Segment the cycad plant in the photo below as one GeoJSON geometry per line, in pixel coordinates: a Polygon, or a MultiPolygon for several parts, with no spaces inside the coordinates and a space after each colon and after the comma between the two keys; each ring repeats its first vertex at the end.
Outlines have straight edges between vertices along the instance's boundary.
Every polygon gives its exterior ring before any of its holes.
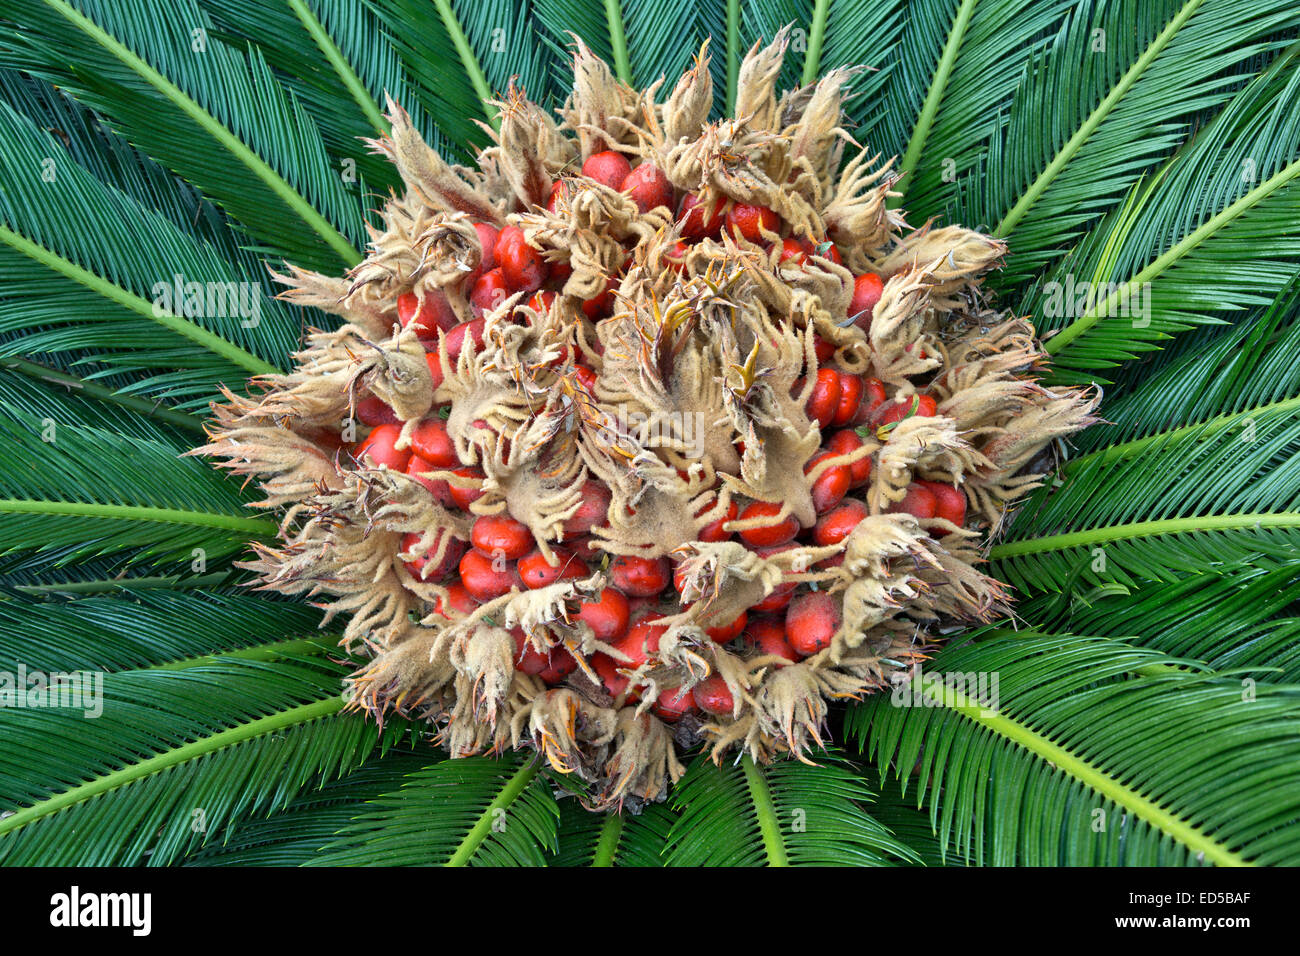
{"type": "MultiPolygon", "coordinates": [[[[1300,110],[1300,12],[1287,0],[930,0],[789,2],[337,0],[0,0],[0,485],[0,802],[0,861],[10,864],[313,864],[634,865],[839,864],[1283,864],[1300,862],[1300,417],[1300,110]],[[351,339],[324,277],[363,277],[391,247],[411,180],[411,142],[428,143],[429,167],[474,166],[528,99],[550,114],[568,101],[575,65],[609,64],[611,88],[636,89],[706,70],[704,121],[754,114],[756,59],[778,39],[786,55],[769,61],[782,118],[807,116],[826,76],[848,84],[838,133],[819,148],[828,185],[856,155],[898,157],[880,186],[879,223],[967,227],[1000,254],[946,290],[934,270],[969,265],[950,249],[923,283],[948,323],[992,354],[991,321],[1034,328],[1032,388],[1081,412],[1017,473],[1052,473],[1013,510],[977,526],[927,526],[939,544],[900,551],[945,573],[917,571],[917,595],[941,593],[948,574],[987,588],[983,624],[950,600],[925,619],[927,642],[884,641],[870,667],[836,644],[832,683],[828,733],[811,694],[802,735],[733,700],[738,731],[717,763],[690,733],[658,748],[664,786],[627,778],[628,749],[584,767],[556,741],[566,727],[518,709],[544,759],[499,733],[442,730],[443,744],[495,753],[448,760],[410,686],[358,713],[355,674],[369,675],[393,648],[367,633],[339,646],[354,611],[328,617],[319,589],[276,587],[276,572],[309,548],[279,525],[286,512],[249,508],[268,496],[187,453],[200,446],[225,457],[254,396],[275,395],[298,367],[327,368],[326,342],[394,370],[415,332],[351,339]],[[956,562],[967,534],[989,559],[956,562]],[[88,697],[42,680],[74,674],[88,697]],[[1100,387],[1099,421],[1079,432],[1100,387]]],[[[849,276],[881,261],[851,235],[842,267],[824,243],[791,250],[794,264],[737,234],[724,255],[696,245],[682,281],[662,285],[660,327],[745,310],[744,275],[849,276]]],[[[807,322],[735,335],[751,357],[720,375],[727,414],[754,425],[743,458],[765,437],[750,388],[791,349],[813,363],[815,329],[849,368],[859,331],[821,326],[807,322]]],[[[447,382],[467,387],[494,373],[481,359],[536,356],[488,336],[437,363],[447,382]]],[[[677,235],[671,215],[627,244],[634,262],[610,311],[637,310],[633,275],[677,235]]],[[[901,375],[888,397],[906,411],[868,423],[883,446],[927,426],[901,375]]],[[[381,466],[352,500],[390,509],[404,494],[381,466]]],[[[311,481],[275,503],[342,523],[311,481]]],[[[906,261],[889,270],[870,343],[878,353],[906,261]]],[[[466,217],[436,236],[448,251],[482,245],[466,217]]],[[[489,727],[479,681],[455,699],[473,705],[463,727],[489,727]]],[[[408,394],[392,375],[362,383],[397,409],[408,394]]],[[[973,459],[944,473],[972,489],[989,476],[973,459]]],[[[539,379],[550,395],[579,395],[575,375],[539,379]]],[[[688,568],[700,581],[723,572],[698,548],[688,568]]],[[[630,534],[611,535],[617,555],[648,553],[630,534]]],[[[835,593],[833,565],[799,580],[835,593]]],[[[529,300],[529,328],[560,310],[529,300]]],[[[410,560],[438,544],[402,542],[410,560]]],[[[808,661],[763,674],[806,674],[808,661]]],[[[756,703],[776,677],[755,678],[756,703]]]]}

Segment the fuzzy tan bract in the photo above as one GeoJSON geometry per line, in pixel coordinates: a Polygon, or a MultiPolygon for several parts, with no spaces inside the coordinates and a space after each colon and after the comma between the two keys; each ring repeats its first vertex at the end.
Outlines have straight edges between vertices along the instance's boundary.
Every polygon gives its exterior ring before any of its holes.
{"type": "Polygon", "coordinates": [[[580,778],[595,808],[661,798],[681,772],[680,753],[703,740],[717,754],[739,746],[762,762],[787,753],[803,759],[823,740],[827,703],[886,687],[934,647],[940,622],[988,620],[1007,611],[1007,594],[977,568],[982,548],[1016,498],[1038,483],[1045,447],[1091,422],[1095,395],[1039,386],[1034,372],[1045,361],[1029,322],[989,309],[978,282],[1005,254],[1001,242],[956,225],[912,229],[889,203],[895,173],[864,154],[838,125],[851,74],[836,70],[815,86],[780,94],[774,88],[787,39],[751,50],[741,69],[737,117],[707,123],[712,94],[705,51],[672,89],[630,90],[577,41],[574,89],[556,121],[513,89],[500,105],[501,129],[473,169],[451,167],[420,139],[402,108],[390,103],[391,135],[373,143],[400,170],[408,192],[389,201],[368,258],[343,280],[291,269],[286,297],[342,317],[341,329],[311,334],[292,374],[256,378],[251,393],[218,408],[206,453],[262,484],[266,506],[284,510],[281,548],[260,548],[249,566],[266,588],[319,601],[344,620],[343,645],[370,658],[352,681],[352,704],[381,718],[388,709],[433,722],[453,756],[533,747],[558,771],[580,778]],[[683,564],[687,607],[668,589],[659,654],[628,674],[649,688],[635,706],[606,695],[587,662],[603,646],[575,614],[579,602],[605,585],[602,561],[590,577],[504,595],[464,615],[450,608],[445,587],[411,574],[400,540],[418,532],[417,553],[440,557],[455,539],[467,541],[473,516],[507,513],[526,525],[544,554],[551,555],[590,478],[607,485],[613,503],[591,546],[607,555],[668,556],[683,564]],[[934,395],[939,413],[861,432],[873,462],[870,484],[858,492],[872,515],[836,546],[801,545],[765,558],[735,542],[699,543],[696,532],[735,502],[774,501],[807,528],[815,518],[805,466],[823,442],[803,403],[817,367],[813,333],[836,345],[835,366],[882,380],[892,400],[934,395]],[[435,392],[420,339],[396,322],[396,297],[440,290],[462,321],[473,319],[464,277],[482,255],[472,222],[517,225],[550,262],[568,262],[573,270],[551,307],[540,312],[511,298],[488,314],[484,346],[438,356],[444,380],[435,392]],[[641,214],[627,196],[574,174],[586,155],[608,148],[659,166],[678,190],[698,193],[709,207],[737,200],[774,209],[793,235],[835,242],[844,265],[814,255],[799,269],[779,263],[778,251],[731,236],[694,243],[679,270],[663,260],[679,236],[669,209],[641,214]],[[445,408],[458,455],[486,478],[430,475],[483,489],[468,515],[439,505],[414,477],[359,465],[343,446],[361,394],[379,395],[404,419],[403,440],[430,409],[445,408]],[[714,642],[704,635],[789,581],[814,586],[841,603],[843,624],[830,647],[795,664],[714,642]],[[706,722],[691,716],[666,725],[648,707],[661,690],[691,686],[719,674],[735,697],[734,713],[706,722]],[[970,501],[965,528],[887,511],[915,478],[957,483],[970,501]],[[581,666],[557,687],[512,668],[511,627],[522,627],[534,649],[566,646],[581,666]],[[847,316],[855,272],[886,280],[868,336],[847,316]],[[579,306],[600,291],[628,255],[612,316],[592,323],[579,306]],[[570,185],[555,213],[541,207],[557,179],[570,185]],[[594,390],[574,376],[576,360],[597,371],[594,390]]]}

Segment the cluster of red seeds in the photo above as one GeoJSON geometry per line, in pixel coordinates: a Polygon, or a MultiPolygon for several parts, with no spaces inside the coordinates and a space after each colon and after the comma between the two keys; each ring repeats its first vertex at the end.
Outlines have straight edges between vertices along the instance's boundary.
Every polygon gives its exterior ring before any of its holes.
{"type": "MultiPolygon", "coordinates": [[[[438,564],[409,553],[421,535],[406,534],[401,549],[411,571],[425,581],[444,583],[452,609],[464,613],[517,587],[538,588],[566,579],[586,578],[605,557],[589,534],[606,521],[611,495],[601,483],[588,480],[580,509],[564,524],[564,545],[555,549],[559,561],[550,564],[536,546],[529,527],[507,515],[479,516],[474,520],[469,544],[452,539],[438,564]]],[[[566,262],[550,262],[526,241],[519,227],[474,223],[482,249],[481,262],[463,279],[475,318],[461,323],[440,291],[399,296],[398,317],[404,328],[413,324],[425,345],[435,390],[443,378],[437,351],[440,336],[453,363],[469,337],[482,348],[486,314],[514,293],[534,293],[527,303],[533,310],[548,311],[571,271],[566,262]]],[[[590,661],[609,695],[635,704],[640,686],[629,686],[628,676],[659,651],[661,600],[679,608],[682,579],[669,560],[619,556],[608,562],[610,586],[581,604],[579,615],[601,640],[623,653],[626,663],[599,652],[590,661]]],[[[771,209],[729,202],[708,213],[696,195],[687,192],[678,203],[667,177],[649,161],[632,168],[624,155],[608,150],[588,157],[581,174],[630,196],[643,213],[660,206],[676,209],[681,238],[667,253],[668,267],[678,267],[693,242],[718,238],[726,231],[768,248],[783,224],[771,209]]],[[[883,429],[910,415],[935,416],[936,399],[923,393],[904,403],[887,400],[883,382],[829,367],[834,347],[817,337],[818,369],[806,412],[822,428],[823,448],[804,467],[807,474],[825,462],[843,458],[863,445],[856,428],[883,429]]],[[[372,431],[351,452],[359,462],[404,472],[421,482],[442,506],[464,510],[483,492],[424,477],[437,470],[482,480],[484,472],[459,460],[438,406],[414,429],[408,449],[396,448],[403,425],[390,407],[371,394],[358,400],[357,418],[372,431]]],[[[796,661],[827,648],[840,625],[838,603],[828,594],[790,584],[782,585],[728,625],[706,632],[717,643],[741,642],[753,653],[796,661]]],[[[869,481],[873,461],[866,457],[848,464],[829,464],[813,484],[812,497],[819,520],[805,529],[795,518],[739,532],[740,541],[758,553],[770,554],[807,544],[825,546],[841,542],[869,513],[865,502],[850,496],[869,481]]],[[[657,715],[671,723],[689,711],[728,716],[735,702],[724,680],[715,674],[686,692],[666,689],[652,705],[657,715]]],[[[940,517],[960,526],[965,519],[966,496],[953,485],[917,480],[894,509],[924,519],[940,517]]],[[[578,664],[563,646],[540,654],[516,627],[516,668],[553,686],[575,671],[578,664]]],[[[701,528],[699,541],[718,542],[734,539],[729,522],[778,515],[780,505],[756,500],[742,506],[732,501],[728,515],[701,528]]],[[[781,239],[780,264],[798,268],[815,255],[840,264],[840,254],[833,243],[790,237],[781,239]]],[[[850,315],[866,331],[884,286],[878,274],[856,275],[850,315]]],[[[611,313],[620,276],[611,275],[605,293],[581,305],[587,319],[596,323],[611,313]]],[[[554,211],[581,182],[573,178],[556,181],[547,207],[554,211]]],[[[594,388],[596,372],[578,363],[574,378],[587,390],[594,388]]]]}

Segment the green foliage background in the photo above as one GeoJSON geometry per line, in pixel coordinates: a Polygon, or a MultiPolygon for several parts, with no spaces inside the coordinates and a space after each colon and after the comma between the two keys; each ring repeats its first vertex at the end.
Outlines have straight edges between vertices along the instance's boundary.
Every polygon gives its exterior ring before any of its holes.
{"type": "Polygon", "coordinates": [[[514,0],[0,0],[0,671],[104,671],[104,714],[94,721],[65,710],[0,707],[0,862],[8,864],[567,864],[1300,864],[1300,192],[1300,10],[1292,0],[514,0]],[[743,51],[787,22],[797,27],[785,81],[804,84],[835,65],[865,64],[850,111],[854,134],[871,151],[900,157],[910,221],[960,221],[1008,240],[1012,254],[992,283],[1004,307],[1033,315],[1054,359],[1054,383],[1103,382],[1107,420],[1062,449],[1061,479],[1035,494],[992,550],[990,572],[1019,589],[1018,620],[954,636],[931,669],[999,674],[1001,709],[990,713],[965,700],[901,709],[878,697],[836,714],[837,751],[814,766],[694,763],[669,803],[621,818],[586,815],[547,772],[521,759],[444,761],[416,726],[339,714],[345,664],[315,609],[246,590],[229,562],[275,524],[243,508],[251,493],[181,452],[199,442],[206,404],[253,373],[285,368],[303,326],[329,321],[276,302],[266,267],[288,261],[334,274],[359,260],[367,221],[397,177],[357,139],[384,131],[384,94],[405,105],[435,148],[461,162],[485,142],[486,99],[516,75],[533,98],[557,105],[566,91],[570,29],[638,86],[680,71],[709,36],[719,115],[728,107],[743,51]],[[154,314],[151,289],[172,277],[257,284],[261,323],[154,314]],[[1151,291],[1149,325],[1095,306],[1067,319],[1044,316],[1049,283],[1068,277],[1151,291]]]}

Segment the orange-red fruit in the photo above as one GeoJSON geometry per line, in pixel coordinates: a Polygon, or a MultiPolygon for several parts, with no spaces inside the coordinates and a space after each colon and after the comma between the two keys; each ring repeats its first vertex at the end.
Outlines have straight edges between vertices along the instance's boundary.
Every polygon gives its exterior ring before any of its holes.
{"type": "Polygon", "coordinates": [[[566,648],[558,646],[551,649],[548,655],[548,666],[538,674],[539,678],[549,685],[557,684],[577,668],[577,661],[566,648]]]}
{"type": "MultiPolygon", "coordinates": [[[[798,533],[800,526],[797,519],[790,515],[782,521],[765,527],[752,528],[740,532],[741,538],[748,544],[754,547],[767,547],[779,545],[793,540],[798,533]]],[[[747,520],[755,518],[774,517],[780,513],[782,506],[777,503],[755,501],[744,507],[739,520],[747,520]]]]}
{"type": "Polygon", "coordinates": [[[773,655],[781,657],[792,662],[799,659],[787,636],[785,623],[782,618],[763,617],[751,617],[744,634],[746,642],[755,648],[759,655],[773,655]]]}
{"type": "Polygon", "coordinates": [[[398,424],[386,424],[375,427],[357,449],[354,455],[359,462],[367,458],[374,467],[384,465],[395,471],[403,471],[408,464],[411,454],[409,450],[398,450],[394,447],[401,434],[402,426],[398,424]]]}
{"type": "Polygon", "coordinates": [[[849,373],[839,373],[840,397],[835,409],[831,424],[837,426],[844,426],[849,424],[857,414],[864,395],[864,381],[861,376],[849,373]]]}
{"type": "Polygon", "coordinates": [[[459,571],[462,583],[473,598],[481,603],[503,595],[520,582],[514,566],[504,561],[499,561],[485,556],[476,550],[467,550],[459,563],[459,571]]]}
{"type": "Polygon", "coordinates": [[[574,537],[588,533],[593,528],[605,523],[612,494],[603,483],[593,480],[586,480],[581,491],[582,499],[577,511],[562,524],[563,531],[565,538],[574,537]]]}
{"type": "Polygon", "coordinates": [[[537,651],[527,639],[524,632],[520,627],[512,628],[510,633],[515,645],[515,668],[523,673],[531,675],[540,675],[549,665],[549,655],[537,651]]]}
{"type": "Polygon", "coordinates": [[[914,482],[908,485],[905,495],[902,500],[891,505],[886,511],[893,513],[908,513],[919,519],[928,519],[936,516],[937,502],[936,497],[931,490],[918,483],[914,482]]]}
{"type": "Polygon", "coordinates": [[[697,241],[707,238],[718,238],[721,234],[725,218],[721,202],[717,203],[712,215],[707,220],[701,199],[695,194],[689,193],[683,198],[678,216],[682,236],[688,240],[697,241]]]}
{"type": "Polygon", "coordinates": [[[474,225],[482,250],[482,254],[479,264],[465,276],[466,288],[472,289],[478,279],[496,266],[494,251],[499,234],[499,230],[492,224],[477,222],[474,225]]]}
{"type": "MultiPolygon", "coordinates": [[[[482,487],[462,488],[449,483],[451,496],[455,505],[464,510],[468,510],[471,503],[483,495],[482,487]]],[[[472,466],[463,466],[451,470],[453,474],[471,478],[484,479],[485,475],[480,468],[472,466]]]]}
{"type": "MultiPolygon", "coordinates": [[[[448,540],[444,556],[438,564],[431,566],[429,552],[407,562],[409,570],[423,581],[438,581],[456,568],[466,549],[464,542],[454,537],[448,540]]],[[[419,532],[412,532],[404,535],[401,542],[401,553],[408,553],[418,544],[422,536],[419,532]]],[[[436,551],[437,544],[430,548],[430,552],[436,551]]]]}
{"type": "Polygon", "coordinates": [[[449,484],[445,479],[432,479],[424,476],[428,473],[441,470],[440,467],[416,454],[412,454],[404,471],[428,490],[437,502],[445,506],[450,506],[454,503],[449,484]]]}
{"type": "MultiPolygon", "coordinates": [[[[697,535],[699,542],[719,542],[731,540],[731,533],[722,527],[728,522],[735,519],[739,513],[739,506],[734,500],[729,502],[728,507],[725,512],[724,516],[705,525],[700,529],[697,535]]],[[[717,506],[716,501],[714,505],[706,505],[696,517],[717,506]]]]}
{"type": "Polygon", "coordinates": [[[822,516],[814,527],[813,534],[814,543],[820,546],[828,546],[838,543],[848,536],[857,525],[868,516],[869,512],[865,504],[855,499],[850,499],[822,516]]]}
{"type": "Polygon", "coordinates": [[[928,490],[934,495],[936,502],[935,517],[942,518],[960,526],[964,524],[966,514],[967,502],[966,496],[959,488],[943,482],[925,481],[919,481],[915,483],[928,490]]]}
{"type": "Polygon", "coordinates": [[[630,663],[624,666],[636,668],[658,653],[660,639],[668,628],[655,623],[663,617],[655,612],[646,615],[630,627],[625,636],[612,645],[629,658],[630,663]]]}
{"type": "MultiPolygon", "coordinates": [[[[606,693],[613,697],[617,697],[627,689],[629,684],[628,678],[618,673],[618,669],[624,666],[609,655],[599,652],[591,656],[590,663],[597,674],[606,693]]],[[[639,701],[639,695],[634,691],[630,691],[625,699],[630,704],[639,701]]]]}
{"type": "Polygon", "coordinates": [[[472,287],[469,297],[471,308],[477,317],[496,309],[510,294],[509,284],[503,270],[498,267],[485,273],[477,279],[472,287]]]}
{"type": "Polygon", "coordinates": [[[714,675],[696,684],[692,691],[696,705],[699,709],[715,716],[728,716],[734,711],[734,698],[724,679],[718,675],[714,675]]]}
{"type": "Polygon", "coordinates": [[[905,418],[913,416],[920,417],[934,417],[937,412],[937,404],[934,398],[928,395],[917,395],[900,400],[890,401],[880,406],[872,416],[872,420],[875,425],[880,426],[900,421],[905,418]]]}
{"type": "Polygon", "coordinates": [[[457,324],[459,319],[451,307],[444,293],[434,288],[426,291],[422,304],[415,293],[410,292],[399,295],[397,302],[399,321],[404,329],[415,322],[416,334],[421,340],[436,341],[438,329],[446,330],[457,324]]]}
{"type": "Polygon", "coordinates": [[[848,310],[848,315],[853,318],[856,324],[865,331],[869,330],[875,307],[883,294],[883,282],[880,277],[871,272],[855,277],[854,290],[848,310]]]}
{"type": "Polygon", "coordinates": [[[495,557],[499,555],[505,559],[514,560],[521,558],[534,548],[534,540],[533,535],[527,526],[511,517],[503,514],[480,516],[476,518],[471,529],[471,541],[474,547],[487,557],[495,557]]]}
{"type": "Polygon", "coordinates": [[[808,256],[818,256],[828,259],[838,265],[842,264],[842,256],[835,244],[829,241],[815,242],[809,239],[798,240],[808,256]]]}
{"type": "MultiPolygon", "coordinates": [[[[835,369],[821,368],[817,373],[814,385],[805,407],[807,414],[823,428],[828,427],[834,419],[840,398],[840,375],[835,369]]],[[[802,382],[795,387],[802,388],[802,382]]]]}
{"type": "Polygon", "coordinates": [[[782,240],[781,252],[777,261],[781,264],[789,263],[796,266],[802,266],[806,264],[808,253],[803,243],[793,238],[786,238],[782,240]]]}
{"type": "Polygon", "coordinates": [[[825,339],[819,334],[814,334],[814,344],[815,354],[819,365],[827,362],[833,355],[837,348],[835,344],[825,339]]]}
{"type": "Polygon", "coordinates": [[[811,592],[795,598],[787,609],[785,627],[787,638],[794,651],[801,656],[808,656],[829,647],[834,633],[839,629],[841,621],[841,609],[837,600],[825,592],[811,592]]]}
{"type": "MultiPolygon", "coordinates": [[[[838,456],[851,454],[863,446],[863,440],[853,431],[847,429],[833,433],[827,443],[827,448],[838,456]]],[[[848,465],[850,472],[850,489],[860,487],[868,482],[872,465],[871,456],[866,456],[848,465]]]]}
{"type": "Polygon", "coordinates": [[[716,643],[725,644],[740,635],[746,626],[748,618],[747,612],[742,611],[740,615],[729,624],[705,629],[705,633],[716,643]]]}
{"type": "Polygon", "coordinates": [[[606,288],[594,298],[582,301],[582,309],[585,316],[593,321],[608,315],[615,301],[614,291],[619,287],[620,281],[616,276],[609,276],[606,281],[606,288]]]}
{"type": "Polygon", "coordinates": [[[748,240],[757,243],[764,240],[763,231],[774,233],[780,228],[780,217],[769,208],[740,203],[736,203],[726,212],[725,225],[729,233],[738,234],[748,240]]]}
{"type": "MultiPolygon", "coordinates": [[[[454,581],[446,584],[447,598],[447,604],[452,609],[462,614],[469,614],[478,606],[478,602],[470,594],[461,581],[454,581]]],[[[434,604],[434,612],[450,619],[451,615],[447,611],[442,597],[438,596],[434,604]]]]}
{"type": "Polygon", "coordinates": [[[415,454],[435,465],[444,468],[456,465],[458,461],[452,441],[447,430],[445,421],[435,418],[429,418],[421,421],[411,435],[411,447],[415,454]]]}
{"type": "Polygon", "coordinates": [[[631,171],[630,163],[626,157],[619,153],[611,150],[591,154],[582,165],[582,174],[614,190],[620,190],[631,171]]]}
{"type": "Polygon", "coordinates": [[[669,723],[675,723],[683,716],[696,710],[696,703],[691,691],[684,691],[679,688],[672,688],[662,692],[651,708],[659,718],[669,723]]]}
{"type": "MultiPolygon", "coordinates": [[[[848,492],[851,482],[851,472],[847,466],[830,466],[812,483],[811,494],[815,510],[819,514],[823,514],[837,505],[848,492]]],[[[835,456],[833,451],[823,451],[813,456],[804,467],[805,474],[810,473],[819,463],[835,456]]]]}
{"type": "Polygon", "coordinates": [[[668,560],[664,558],[650,559],[631,556],[618,556],[610,563],[610,579],[614,586],[630,597],[651,597],[660,593],[667,587],[671,579],[671,573],[668,560]]]}
{"type": "Polygon", "coordinates": [[[581,603],[578,617],[591,627],[597,639],[606,643],[612,643],[623,637],[627,632],[630,615],[629,600],[618,590],[612,587],[607,587],[601,591],[597,600],[588,599],[581,603]]]}
{"type": "Polygon", "coordinates": [[[541,287],[549,272],[549,266],[539,251],[528,244],[521,229],[516,226],[506,226],[500,231],[495,250],[495,257],[509,287],[514,291],[531,292],[541,287]]]}
{"type": "Polygon", "coordinates": [[[685,259],[690,250],[689,245],[685,242],[678,240],[667,250],[662,254],[668,267],[680,272],[685,268],[685,259]]]}
{"type": "Polygon", "coordinates": [[[484,336],[486,320],[482,318],[478,318],[455,326],[445,333],[444,341],[449,359],[454,363],[463,350],[466,339],[469,338],[473,343],[476,351],[481,350],[484,344],[484,336]]]}
{"type": "Polygon", "coordinates": [[[562,580],[586,577],[589,573],[588,568],[576,555],[566,549],[556,548],[553,553],[558,562],[554,565],[549,564],[539,550],[534,550],[518,560],[517,565],[519,576],[524,585],[532,590],[547,586],[562,580]]]}
{"type": "Polygon", "coordinates": [[[356,418],[363,424],[369,426],[375,426],[391,424],[401,424],[401,420],[397,416],[393,409],[385,402],[376,396],[371,395],[360,399],[356,405],[356,418]]]}
{"type": "Polygon", "coordinates": [[[628,173],[619,188],[628,195],[636,204],[642,214],[660,206],[664,206],[671,209],[673,205],[673,189],[666,175],[658,167],[648,162],[643,162],[628,173]]]}

